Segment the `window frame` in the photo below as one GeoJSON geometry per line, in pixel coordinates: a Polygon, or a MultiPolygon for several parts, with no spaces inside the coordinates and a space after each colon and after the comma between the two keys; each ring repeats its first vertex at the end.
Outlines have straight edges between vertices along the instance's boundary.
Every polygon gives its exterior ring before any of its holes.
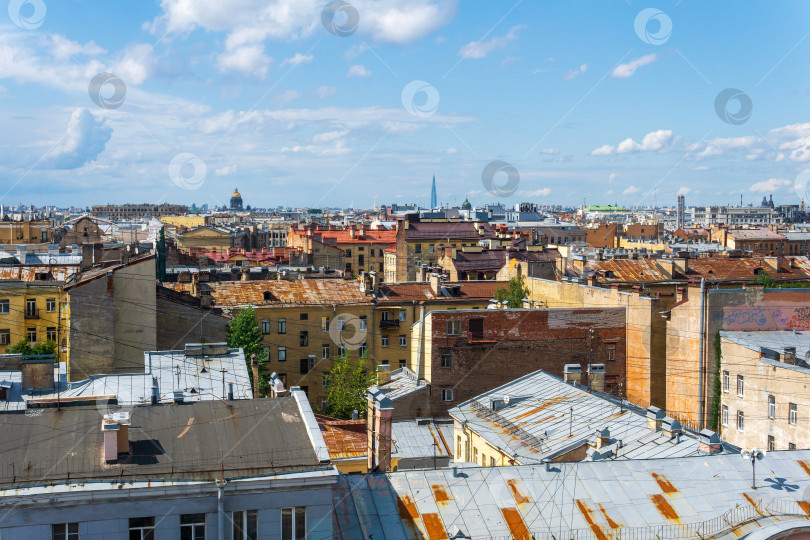
{"type": "Polygon", "coordinates": [[[286,318],[280,318],[278,319],[277,320],[277,333],[280,334],[287,334],[286,318]]]}
{"type": "Polygon", "coordinates": [[[739,432],[744,432],[744,411],[738,409],[737,414],[737,420],[736,424],[738,433],[739,432]]]}
{"type": "Polygon", "coordinates": [[[52,313],[56,312],[56,304],[57,306],[56,298],[46,298],[46,312],[48,312],[52,313]]]}
{"type": "Polygon", "coordinates": [[[130,538],[132,537],[132,532],[136,531],[140,531],[140,536],[141,540],[154,540],[156,524],[154,516],[145,516],[143,517],[129,518],[128,523],[128,530],[130,538]],[[144,525],[133,525],[133,520],[144,520],[148,522],[151,520],[151,525],[148,524],[144,525]]]}
{"type": "Polygon", "coordinates": [[[306,506],[298,506],[296,507],[282,507],[280,510],[280,535],[281,540],[303,540],[307,537],[306,506]],[[297,528],[302,525],[303,531],[297,528]]]}
{"type": "Polygon", "coordinates": [[[729,417],[729,407],[726,405],[722,405],[721,414],[721,425],[728,427],[729,417]]]}
{"type": "Polygon", "coordinates": [[[730,385],[730,376],[729,371],[725,370],[722,373],[722,392],[725,393],[729,393],[730,385]]]}
{"type": "Polygon", "coordinates": [[[232,524],[232,536],[233,540],[257,540],[259,536],[258,515],[258,510],[239,510],[231,512],[232,524]],[[251,538],[250,531],[251,533],[249,520],[254,520],[254,529],[255,535],[251,538]],[[237,515],[239,515],[239,520],[242,525],[237,525],[237,515]]]}
{"type": "Polygon", "coordinates": [[[441,391],[441,397],[443,402],[452,402],[454,397],[454,392],[452,388],[448,389],[449,388],[443,388],[441,391]]]}
{"type": "Polygon", "coordinates": [[[399,321],[402,322],[407,322],[407,310],[403,309],[400,309],[399,312],[399,321]]]}
{"type": "Polygon", "coordinates": [[[8,299],[0,299],[0,314],[9,314],[10,312],[10,300],[8,299]]]}
{"type": "Polygon", "coordinates": [[[407,347],[407,335],[399,335],[399,346],[402,347],[407,347]]]}
{"type": "Polygon", "coordinates": [[[79,522],[67,522],[65,523],[51,524],[51,536],[52,540],[79,540],[79,522]],[[65,528],[61,531],[55,530],[59,527],[65,528]]]}
{"type": "Polygon", "coordinates": [[[737,378],[737,397],[744,397],[744,376],[738,373],[737,378]]]}
{"type": "Polygon", "coordinates": [[[287,353],[286,346],[278,346],[278,362],[286,362],[287,360],[287,353]]]}
{"type": "Polygon", "coordinates": [[[798,404],[790,402],[789,405],[789,414],[788,421],[789,425],[797,425],[798,416],[797,405],[798,404]]]}
{"type": "Polygon", "coordinates": [[[268,319],[262,319],[261,322],[261,332],[263,335],[267,335],[271,333],[271,321],[268,317],[268,319]]]}
{"type": "Polygon", "coordinates": [[[195,513],[191,514],[182,514],[179,516],[180,520],[180,539],[183,540],[184,536],[184,530],[190,530],[190,540],[197,540],[198,530],[200,528],[202,533],[201,538],[205,540],[206,536],[206,529],[207,517],[206,513],[195,513]],[[184,523],[184,518],[191,522],[184,523]]]}
{"type": "Polygon", "coordinates": [[[769,419],[775,419],[776,409],[775,396],[769,394],[768,399],[768,409],[767,413],[769,419]]]}
{"type": "Polygon", "coordinates": [[[389,346],[389,336],[385,335],[382,335],[381,338],[381,347],[386,348],[390,347],[389,346]]]}
{"type": "Polygon", "coordinates": [[[452,353],[448,352],[441,354],[441,360],[440,367],[444,369],[452,369],[452,353]]]}
{"type": "Polygon", "coordinates": [[[446,327],[447,336],[461,336],[461,320],[447,320],[446,322],[447,329],[446,327]]]}

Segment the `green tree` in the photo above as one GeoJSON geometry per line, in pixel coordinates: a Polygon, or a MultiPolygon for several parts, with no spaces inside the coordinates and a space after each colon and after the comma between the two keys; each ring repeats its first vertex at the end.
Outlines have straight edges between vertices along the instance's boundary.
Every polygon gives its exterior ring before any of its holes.
{"type": "Polygon", "coordinates": [[[505,302],[510,308],[518,308],[522,307],[524,298],[527,298],[530,293],[529,289],[526,287],[524,279],[521,274],[510,279],[506,287],[498,287],[495,291],[494,295],[495,299],[501,302],[505,302]]]}
{"type": "Polygon", "coordinates": [[[56,342],[49,340],[38,342],[32,345],[26,337],[8,348],[7,353],[10,354],[21,354],[26,356],[33,355],[51,355],[55,356],[56,352],[56,342]]]}
{"type": "Polygon", "coordinates": [[[265,365],[267,354],[263,347],[263,340],[260,326],[253,308],[249,307],[238,311],[236,315],[230,322],[226,330],[227,341],[229,348],[243,348],[248,372],[252,380],[251,356],[255,354],[259,364],[259,382],[252,381],[254,385],[258,384],[260,395],[265,395],[269,387],[268,376],[265,365]]]}
{"type": "Polygon", "coordinates": [[[361,418],[366,416],[367,398],[367,389],[376,383],[375,375],[368,372],[368,363],[365,355],[360,357],[356,362],[351,361],[351,354],[347,351],[344,355],[334,358],[333,367],[323,375],[328,385],[328,391],[324,413],[335,418],[348,419],[352,418],[352,411],[357,410],[361,418]]]}
{"type": "Polygon", "coordinates": [[[774,288],[774,282],[773,278],[767,271],[763,270],[752,282],[756,284],[762,285],[766,288],[774,288]]]}

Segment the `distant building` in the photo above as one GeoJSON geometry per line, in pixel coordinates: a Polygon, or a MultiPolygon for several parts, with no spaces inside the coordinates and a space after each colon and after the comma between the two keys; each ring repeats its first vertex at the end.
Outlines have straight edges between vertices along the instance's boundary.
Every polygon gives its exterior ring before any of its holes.
{"type": "Polygon", "coordinates": [[[438,207],[437,199],[436,182],[435,175],[433,176],[430,203],[431,207],[429,208],[434,209],[438,207]]]}
{"type": "Polygon", "coordinates": [[[243,211],[243,200],[241,194],[236,187],[230,199],[230,205],[229,209],[232,211],[243,211]]]}
{"type": "Polygon", "coordinates": [[[188,207],[185,205],[179,205],[164,203],[160,205],[144,203],[142,204],[127,204],[119,205],[109,204],[92,206],[91,213],[92,217],[103,217],[114,221],[118,221],[149,218],[155,218],[159,219],[166,216],[173,215],[184,214],[188,212],[188,207]]]}

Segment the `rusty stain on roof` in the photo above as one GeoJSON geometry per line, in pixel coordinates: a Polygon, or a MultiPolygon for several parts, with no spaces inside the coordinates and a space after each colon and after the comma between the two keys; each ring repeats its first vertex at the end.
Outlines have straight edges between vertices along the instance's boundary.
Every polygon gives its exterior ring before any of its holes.
{"type": "Polygon", "coordinates": [[[438,502],[443,502],[450,501],[451,499],[446,490],[444,486],[437,484],[433,484],[431,488],[433,492],[435,500],[438,502]]]}
{"type": "Polygon", "coordinates": [[[518,540],[531,540],[532,537],[520,514],[516,508],[501,508],[502,514],[512,535],[513,539],[518,540]]]}
{"type": "Polygon", "coordinates": [[[800,507],[804,512],[810,516],[810,501],[797,501],[800,507]]]}
{"type": "Polygon", "coordinates": [[[747,493],[743,492],[742,494],[743,496],[749,504],[754,507],[755,511],[762,517],[766,516],[766,515],[760,508],[760,504],[759,504],[747,493]]]}
{"type": "Polygon", "coordinates": [[[331,459],[362,457],[367,455],[367,428],[365,420],[340,420],[321,415],[315,414],[318,424],[331,459]]]}
{"type": "Polygon", "coordinates": [[[486,280],[488,281],[455,282],[442,282],[442,286],[453,285],[459,285],[460,289],[458,294],[451,297],[446,297],[441,294],[434,294],[429,283],[415,283],[383,284],[380,288],[380,301],[384,303],[388,301],[399,302],[442,300],[447,301],[451,300],[464,301],[487,301],[493,297],[497,288],[505,286],[507,282],[486,280]]]}
{"type": "Polygon", "coordinates": [[[12,266],[0,266],[0,280],[18,280],[27,282],[40,281],[46,282],[51,281],[64,282],[73,274],[79,271],[78,265],[72,266],[43,266],[16,265],[12,266]],[[44,280],[36,278],[42,275],[48,275],[50,279],[44,280]]]}
{"type": "Polygon", "coordinates": [[[598,523],[594,519],[593,511],[584,500],[575,500],[578,508],[594,534],[598,540],[608,540],[608,536],[598,523]]]}
{"type": "Polygon", "coordinates": [[[810,465],[808,461],[799,460],[797,462],[804,471],[806,474],[810,475],[810,465]]]}
{"type": "Polygon", "coordinates": [[[687,275],[698,275],[708,280],[750,280],[756,277],[754,271],[758,269],[766,271],[775,279],[810,279],[810,267],[806,257],[787,257],[783,259],[778,272],[774,271],[766,262],[765,258],[760,257],[727,258],[713,257],[711,258],[689,259],[687,275]]]}
{"type": "Polygon", "coordinates": [[[663,473],[657,473],[653,472],[651,474],[658,484],[662,491],[666,494],[671,494],[676,493],[679,491],[663,473]]]}
{"type": "Polygon", "coordinates": [[[422,514],[422,518],[429,540],[446,540],[448,537],[442,522],[437,513],[428,513],[422,514]]]}
{"type": "Polygon", "coordinates": [[[665,496],[660,494],[654,494],[649,497],[661,515],[669,521],[676,523],[680,523],[680,518],[674,509],[667,500],[665,496]]]}
{"type": "Polygon", "coordinates": [[[601,503],[598,503],[598,507],[605,518],[609,526],[614,530],[624,526],[623,524],[617,522],[610,517],[604,507],[601,503]]]}
{"type": "Polygon", "coordinates": [[[371,298],[362,292],[358,282],[332,279],[305,279],[296,281],[278,280],[233,281],[209,283],[214,301],[214,305],[220,307],[234,307],[250,305],[259,307],[266,306],[270,307],[296,305],[372,305],[371,298]],[[269,293],[269,299],[265,301],[265,293],[269,293]]]}
{"type": "Polygon", "coordinates": [[[422,536],[416,521],[419,517],[419,513],[410,495],[404,495],[397,498],[397,507],[399,517],[410,531],[411,535],[410,536],[414,538],[421,538],[422,536]]]}
{"type": "Polygon", "coordinates": [[[565,400],[568,396],[557,396],[544,402],[538,407],[515,417],[514,420],[519,420],[526,417],[531,416],[557,403],[565,400]]]}
{"type": "Polygon", "coordinates": [[[518,505],[522,505],[530,503],[531,501],[528,496],[522,493],[518,488],[516,479],[507,479],[507,484],[514,498],[518,505]]]}

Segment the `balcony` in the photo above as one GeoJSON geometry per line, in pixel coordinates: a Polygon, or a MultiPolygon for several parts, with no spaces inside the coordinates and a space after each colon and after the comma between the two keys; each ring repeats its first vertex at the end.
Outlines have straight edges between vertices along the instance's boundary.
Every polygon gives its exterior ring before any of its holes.
{"type": "Polygon", "coordinates": [[[379,325],[380,329],[398,329],[400,325],[400,321],[397,319],[391,319],[387,320],[381,320],[379,325]]]}
{"type": "Polygon", "coordinates": [[[39,311],[41,311],[37,308],[26,308],[24,314],[24,318],[27,319],[39,319],[39,311]]]}

